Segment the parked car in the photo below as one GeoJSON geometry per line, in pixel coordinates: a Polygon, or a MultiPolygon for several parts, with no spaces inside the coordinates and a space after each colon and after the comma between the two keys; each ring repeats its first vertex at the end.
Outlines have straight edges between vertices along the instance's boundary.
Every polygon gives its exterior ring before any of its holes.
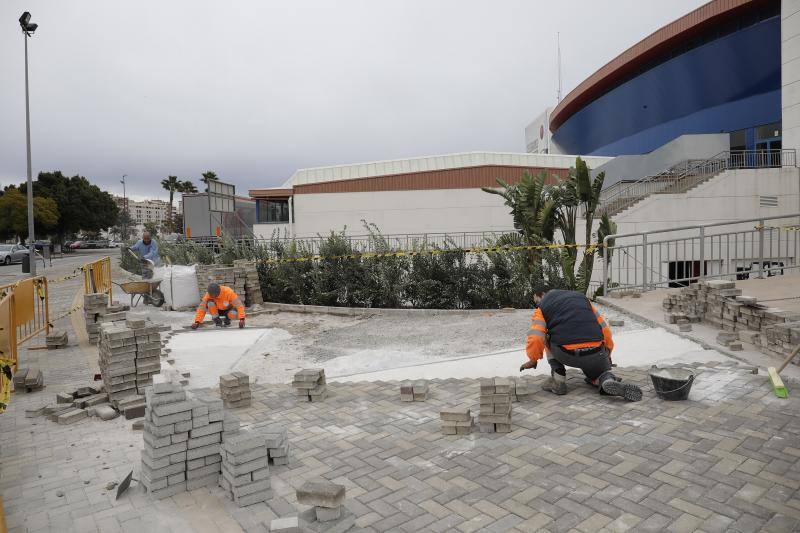
{"type": "Polygon", "coordinates": [[[69,246],[70,249],[79,249],[83,248],[84,241],[73,241],[69,246]]]}
{"type": "Polygon", "coordinates": [[[108,245],[110,249],[111,248],[120,248],[122,245],[122,243],[117,241],[110,241],[108,245]]]}
{"type": "Polygon", "coordinates": [[[21,263],[25,255],[28,255],[29,251],[25,246],[14,244],[0,244],[0,263],[7,265],[14,263],[21,263]]]}

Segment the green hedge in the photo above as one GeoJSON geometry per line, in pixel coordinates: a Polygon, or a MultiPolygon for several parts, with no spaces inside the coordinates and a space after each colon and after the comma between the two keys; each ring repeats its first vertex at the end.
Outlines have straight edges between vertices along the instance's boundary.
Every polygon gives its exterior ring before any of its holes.
{"type": "MultiPolygon", "coordinates": [[[[213,249],[191,243],[161,246],[162,259],[173,264],[214,263],[230,265],[237,259],[259,260],[259,277],[264,300],[268,302],[312,305],[381,308],[458,309],[531,308],[533,284],[545,280],[554,287],[565,287],[559,268],[560,252],[556,250],[483,253],[470,253],[449,243],[439,247],[420,245],[414,247],[414,251],[429,252],[411,256],[364,257],[352,247],[344,232],[333,233],[323,239],[316,254],[308,242],[273,239],[264,244],[240,244],[224,240],[213,249]],[[342,256],[355,256],[347,259],[331,259],[342,256]]],[[[370,236],[370,251],[396,252],[374,226],[367,226],[370,236]]],[[[517,244],[520,236],[511,234],[501,238],[500,244],[517,244]]],[[[486,247],[499,243],[486,241],[486,247]]]]}

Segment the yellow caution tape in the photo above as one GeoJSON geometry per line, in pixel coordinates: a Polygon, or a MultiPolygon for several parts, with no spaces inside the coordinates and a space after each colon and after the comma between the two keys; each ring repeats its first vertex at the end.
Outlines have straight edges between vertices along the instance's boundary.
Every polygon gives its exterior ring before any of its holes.
{"type": "Polygon", "coordinates": [[[786,226],[776,226],[758,225],[753,228],[756,230],[761,230],[765,229],[791,232],[794,231],[800,231],[800,226],[796,225],[786,226]]]}
{"type": "Polygon", "coordinates": [[[336,256],[326,256],[316,255],[305,257],[274,259],[264,259],[259,261],[264,264],[270,264],[334,260],[389,257],[410,257],[426,255],[437,255],[462,252],[467,253],[497,253],[513,251],[523,251],[546,250],[577,248],[586,248],[585,254],[588,255],[595,252],[599,248],[604,246],[600,244],[584,245],[580,244],[551,244],[545,245],[500,246],[490,247],[480,247],[424,250],[416,251],[376,252],[367,252],[336,256]]]}
{"type": "Polygon", "coordinates": [[[48,277],[48,283],[58,283],[76,278],[84,273],[84,268],[83,266],[73,270],[73,272],[67,275],[57,278],[52,279],[48,277]]]}
{"type": "Polygon", "coordinates": [[[53,327],[53,323],[74,313],[82,309],[84,304],[78,304],[64,313],[60,315],[50,319],[49,324],[50,327],[53,327]]]}

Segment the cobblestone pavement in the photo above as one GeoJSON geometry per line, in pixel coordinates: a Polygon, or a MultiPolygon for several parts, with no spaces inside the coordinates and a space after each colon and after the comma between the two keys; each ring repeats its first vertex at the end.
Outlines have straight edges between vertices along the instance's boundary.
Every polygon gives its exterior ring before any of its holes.
{"type": "Polygon", "coordinates": [[[25,418],[24,409],[53,400],[54,390],[16,395],[7,414],[0,416],[0,484],[10,531],[103,531],[263,531],[273,517],[293,515],[305,509],[296,503],[294,489],[311,477],[320,476],[347,485],[346,507],[357,517],[355,530],[370,531],[796,531],[800,526],[800,399],[777,400],[765,377],[728,364],[701,366],[688,402],[664,402],[656,398],[643,369],[624,369],[621,376],[645,384],[645,401],[631,404],[598,395],[576,374],[570,374],[570,395],[560,398],[539,390],[529,401],[514,404],[512,433],[442,436],[437,415],[443,406],[470,405],[477,413],[478,383],[474,380],[434,381],[427,402],[400,403],[398,383],[329,383],[330,396],[324,403],[297,403],[288,385],[253,386],[253,406],[234,411],[244,424],[270,420],[288,426],[291,448],[289,466],[272,467],[273,499],[241,510],[225,499],[222,489],[201,489],[153,503],[136,483],[118,502],[105,486],[133,469],[138,473],[142,433],[130,430],[130,422],[87,420],[71,426],[59,426],[42,418],[25,418]]]}

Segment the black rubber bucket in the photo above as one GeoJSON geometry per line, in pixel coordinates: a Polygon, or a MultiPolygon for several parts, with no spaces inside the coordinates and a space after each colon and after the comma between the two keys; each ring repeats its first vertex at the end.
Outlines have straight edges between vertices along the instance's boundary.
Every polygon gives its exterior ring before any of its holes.
{"type": "Polygon", "coordinates": [[[695,376],[693,372],[682,368],[668,368],[660,369],[655,365],[650,368],[649,374],[658,397],[667,401],[676,401],[685,400],[688,398],[695,376]]]}

